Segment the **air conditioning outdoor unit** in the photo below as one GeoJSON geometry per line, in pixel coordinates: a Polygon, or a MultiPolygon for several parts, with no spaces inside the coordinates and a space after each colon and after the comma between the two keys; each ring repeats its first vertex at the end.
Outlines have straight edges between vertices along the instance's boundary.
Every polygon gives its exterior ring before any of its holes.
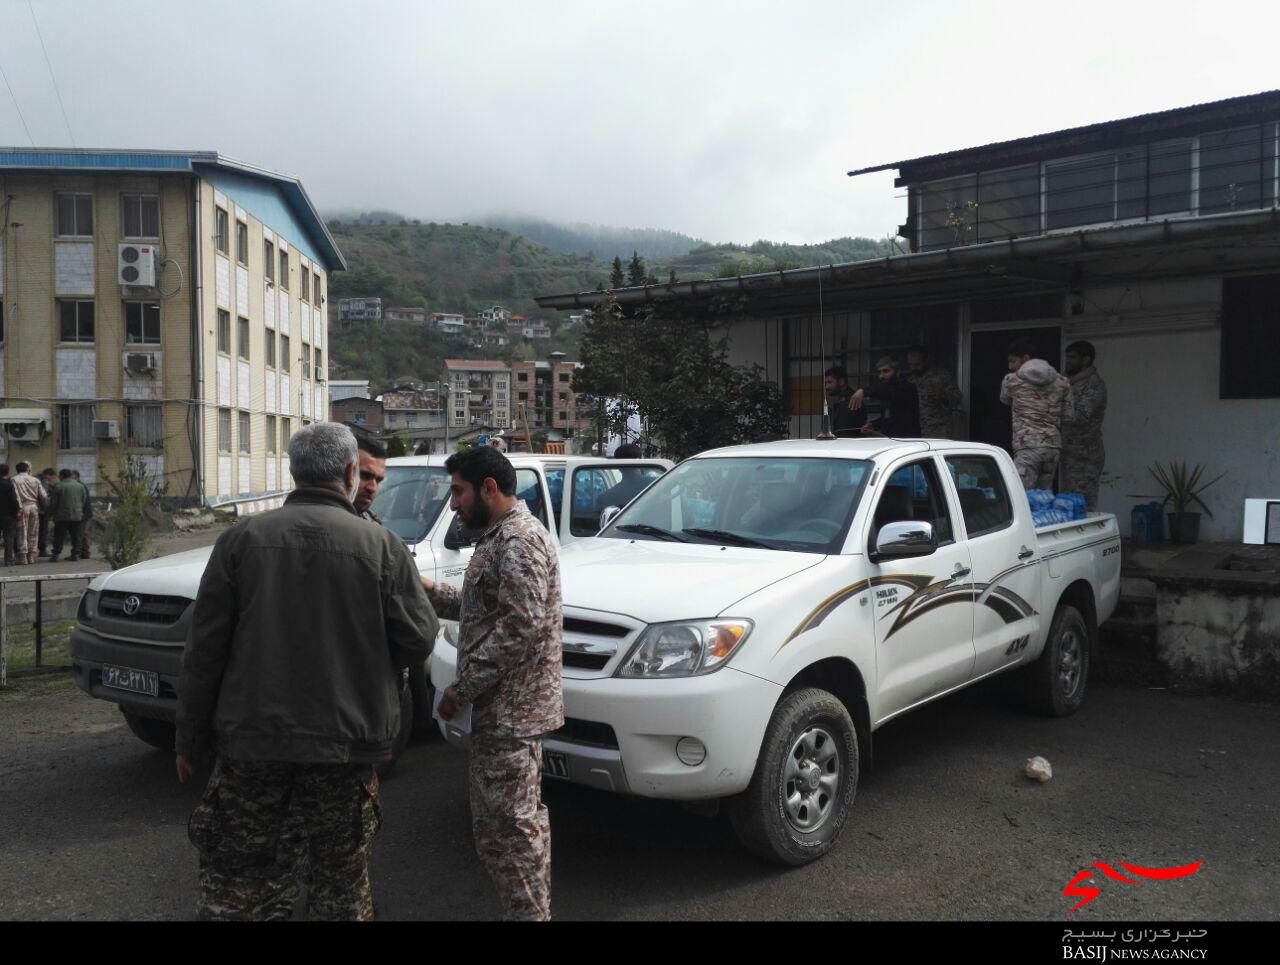
{"type": "Polygon", "coordinates": [[[93,433],[95,439],[104,440],[118,440],[120,437],[119,426],[119,422],[115,420],[93,420],[93,433]]]}
{"type": "Polygon", "coordinates": [[[36,444],[44,438],[44,426],[37,422],[15,422],[4,424],[4,431],[7,439],[12,442],[36,444]]]}
{"type": "Polygon", "coordinates": [[[131,353],[125,354],[125,368],[128,373],[136,375],[150,375],[155,373],[158,368],[156,355],[152,353],[131,353]]]}
{"type": "Polygon", "coordinates": [[[156,288],[157,284],[157,249],[155,245],[138,243],[121,243],[118,247],[118,284],[127,286],[156,288]]]}

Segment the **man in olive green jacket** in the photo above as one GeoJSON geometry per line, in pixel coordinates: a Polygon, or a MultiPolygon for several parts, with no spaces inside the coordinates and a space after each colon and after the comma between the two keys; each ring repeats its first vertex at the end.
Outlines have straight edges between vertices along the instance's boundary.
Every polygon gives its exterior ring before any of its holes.
{"type": "Polygon", "coordinates": [[[53,488],[51,499],[51,513],[54,523],[54,537],[50,562],[56,562],[61,552],[65,539],[70,538],[70,562],[78,561],[83,540],[83,516],[88,497],[87,488],[72,476],[72,470],[64,468],[59,473],[59,484],[53,488]]]}
{"type": "Polygon", "coordinates": [[[346,426],[320,422],[296,432],[289,444],[290,468],[298,486],[280,509],[240,522],[218,539],[201,580],[180,676],[176,744],[178,777],[187,780],[194,760],[216,750],[217,763],[202,801],[189,823],[189,833],[200,854],[200,890],[196,914],[203,919],[274,919],[290,917],[298,855],[283,840],[290,813],[301,814],[307,845],[307,888],[311,919],[365,920],[373,916],[368,870],[374,832],[380,823],[376,764],[390,760],[392,742],[398,731],[401,669],[428,656],[439,626],[404,543],[390,531],[359,519],[352,505],[358,477],[357,441],[346,426]]]}

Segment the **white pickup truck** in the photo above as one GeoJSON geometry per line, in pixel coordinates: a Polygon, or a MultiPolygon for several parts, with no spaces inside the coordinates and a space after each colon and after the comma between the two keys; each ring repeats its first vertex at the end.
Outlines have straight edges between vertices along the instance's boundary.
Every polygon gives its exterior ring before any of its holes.
{"type": "MultiPolygon", "coordinates": [[[[1113,515],[1101,514],[1036,530],[1012,460],[1000,449],[977,443],[877,440],[788,441],[708,451],[678,465],[611,520],[598,537],[565,548],[561,555],[564,608],[563,676],[567,725],[544,742],[544,774],[617,792],[684,801],[726,800],[733,826],[746,847],[769,859],[795,865],[817,858],[831,848],[845,821],[874,730],[898,715],[997,673],[1018,672],[1032,707],[1051,715],[1071,715],[1081,704],[1098,627],[1117,606],[1121,542],[1113,515]]],[[[457,653],[447,627],[433,655],[432,678],[438,688],[455,679],[457,653]]]]}
{"type": "MultiPolygon", "coordinates": [[[[118,703],[130,728],[143,742],[172,750],[181,655],[190,627],[192,604],[211,551],[208,547],[145,562],[94,578],[82,598],[69,646],[76,683],[91,696],[118,703]]],[[[563,546],[596,534],[604,508],[623,505],[671,466],[670,461],[657,459],[612,460],[558,455],[516,454],[509,457],[516,469],[517,493],[563,546]]],[[[405,540],[421,574],[433,580],[460,585],[479,533],[466,530],[449,507],[449,475],[444,469],[445,455],[388,459],[386,477],[371,508],[387,527],[405,540]]],[[[428,666],[410,668],[401,697],[401,731],[392,753],[400,755],[416,720],[429,722],[428,666]]]]}

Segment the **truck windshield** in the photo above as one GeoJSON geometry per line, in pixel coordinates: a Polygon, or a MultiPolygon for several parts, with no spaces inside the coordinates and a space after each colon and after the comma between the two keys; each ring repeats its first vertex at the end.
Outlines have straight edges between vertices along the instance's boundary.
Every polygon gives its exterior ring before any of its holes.
{"type": "Polygon", "coordinates": [[[872,465],[866,461],[812,458],[753,457],[690,459],[658,480],[599,535],[610,538],[647,539],[762,547],[795,552],[838,553],[872,465]]]}
{"type": "Polygon", "coordinates": [[[381,519],[384,526],[408,542],[417,543],[425,537],[442,509],[449,501],[450,476],[442,467],[416,466],[392,466],[387,468],[386,476],[371,506],[372,511],[381,519]]]}

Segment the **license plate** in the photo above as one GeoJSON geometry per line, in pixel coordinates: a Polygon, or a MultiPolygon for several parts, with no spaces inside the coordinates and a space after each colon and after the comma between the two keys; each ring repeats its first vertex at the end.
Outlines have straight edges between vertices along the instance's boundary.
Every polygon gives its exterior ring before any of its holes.
{"type": "Polygon", "coordinates": [[[543,755],[544,775],[560,779],[568,779],[569,775],[567,755],[559,752],[544,750],[543,755]]]}
{"type": "Polygon", "coordinates": [[[104,665],[102,669],[102,684],[108,687],[155,697],[159,697],[159,681],[157,673],[110,665],[104,665]]]}

